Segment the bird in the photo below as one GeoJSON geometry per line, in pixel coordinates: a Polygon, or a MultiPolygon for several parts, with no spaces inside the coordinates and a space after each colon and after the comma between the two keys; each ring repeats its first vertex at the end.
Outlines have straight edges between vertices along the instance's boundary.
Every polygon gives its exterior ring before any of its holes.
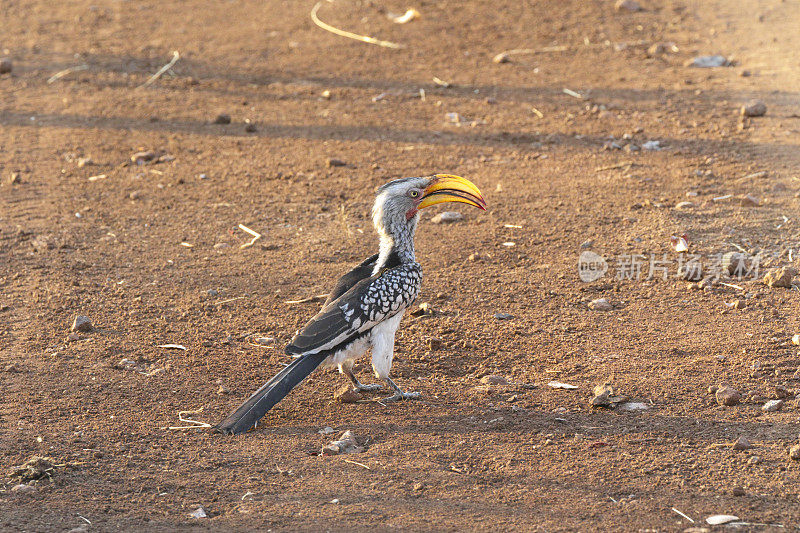
{"type": "Polygon", "coordinates": [[[372,392],[383,388],[380,384],[362,384],[353,373],[354,362],[371,350],[371,361],[375,376],[386,383],[392,394],[383,401],[394,401],[418,398],[418,392],[405,392],[389,377],[394,353],[395,334],[406,311],[419,295],[422,278],[422,269],[415,256],[415,234],[422,209],[444,202],[461,202],[486,211],[486,204],[478,187],[466,178],[450,174],[436,174],[428,176],[400,178],[388,182],[378,188],[372,211],[373,224],[379,238],[379,252],[371,256],[340,278],[319,311],[292,339],[284,351],[295,358],[292,362],[256,391],[240,406],[213,429],[232,436],[252,430],[266,413],[318,367],[336,368],[350,380],[356,390],[372,392]]]}

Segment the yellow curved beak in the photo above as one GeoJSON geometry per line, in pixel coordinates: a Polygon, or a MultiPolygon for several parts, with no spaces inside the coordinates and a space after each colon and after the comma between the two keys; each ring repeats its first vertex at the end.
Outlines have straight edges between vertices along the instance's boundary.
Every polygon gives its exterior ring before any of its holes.
{"type": "Polygon", "coordinates": [[[422,209],[439,203],[448,202],[459,202],[468,204],[486,211],[486,204],[479,189],[470,181],[462,177],[446,174],[436,174],[433,181],[423,193],[422,199],[416,209],[422,209]]]}

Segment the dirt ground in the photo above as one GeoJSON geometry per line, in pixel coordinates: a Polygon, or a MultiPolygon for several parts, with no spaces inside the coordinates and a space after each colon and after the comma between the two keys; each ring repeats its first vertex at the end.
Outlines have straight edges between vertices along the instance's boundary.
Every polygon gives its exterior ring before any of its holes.
{"type": "MultiPolygon", "coordinates": [[[[1,0],[0,54],[13,60],[13,72],[0,75],[0,525],[3,531],[634,531],[684,531],[717,514],[736,515],[749,531],[791,531],[800,527],[800,465],[786,454],[799,432],[800,355],[790,339],[800,331],[800,291],[766,286],[752,275],[699,289],[676,277],[679,257],[669,239],[685,234],[690,248],[710,270],[719,254],[743,250],[758,257],[759,277],[772,267],[798,265],[800,157],[799,3],[795,0],[641,1],[644,11],[615,10],[613,1],[338,1],[321,5],[318,17],[333,26],[403,44],[394,50],[346,39],[316,27],[308,16],[314,2],[236,0],[207,2],[1,0]],[[480,186],[490,207],[486,213],[451,205],[423,214],[416,251],[425,273],[421,299],[436,310],[433,316],[403,319],[393,373],[400,386],[423,393],[419,402],[338,404],[331,395],[345,380],[333,372],[316,373],[267,415],[257,430],[237,438],[177,429],[179,411],[203,411],[188,417],[216,423],[287,361],[281,348],[320,305],[284,303],[326,292],[337,277],[377,249],[368,214],[376,186],[392,178],[438,172],[464,175],[480,186]],[[57,465],[29,491],[16,490],[11,468],[39,454],[57,465]],[[321,447],[347,428],[368,441],[363,453],[318,457],[321,447]],[[594,386],[606,382],[644,409],[592,409],[594,386]],[[587,250],[606,257],[607,275],[587,284],[578,277],[578,257],[587,250]],[[723,382],[741,392],[741,404],[721,407],[708,389],[723,382]],[[695,55],[724,54],[734,64],[714,69],[684,66],[695,55]],[[767,116],[741,119],[738,108],[753,97],[767,104],[767,116]],[[431,215],[455,208],[466,217],[456,224],[431,224],[431,215]],[[69,336],[75,315],[89,315],[97,330],[69,336]],[[181,52],[175,67],[149,86],[138,88],[173,55],[181,52]],[[416,7],[421,17],[401,26],[385,15],[416,7]],[[535,49],[499,64],[491,58],[508,49],[535,49]],[[669,277],[648,276],[652,258],[666,263],[669,277]],[[159,159],[141,165],[129,163],[138,151],[152,151],[159,159]],[[781,411],[763,412],[765,401],[786,395],[781,411]],[[588,303],[602,297],[612,304],[610,311],[590,310],[588,303]],[[251,247],[239,223],[264,235],[251,247]],[[507,386],[480,383],[488,374],[505,377],[507,386]],[[276,338],[273,345],[257,345],[252,334],[276,338]],[[740,436],[751,442],[746,451],[731,448],[740,436]],[[214,124],[218,114],[229,114],[230,124],[214,124]],[[200,506],[208,517],[189,517],[200,506]]],[[[364,382],[373,379],[367,362],[357,367],[364,382]]]]}

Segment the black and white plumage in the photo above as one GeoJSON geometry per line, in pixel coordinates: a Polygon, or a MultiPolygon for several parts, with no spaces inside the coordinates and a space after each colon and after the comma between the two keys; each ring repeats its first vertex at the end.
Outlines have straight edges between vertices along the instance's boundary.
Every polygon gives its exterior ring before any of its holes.
{"type": "Polygon", "coordinates": [[[466,179],[450,175],[438,175],[394,180],[380,187],[372,211],[374,225],[380,239],[380,251],[354,268],[340,279],[319,312],[297,333],[285,350],[296,359],[246,400],[237,410],[219,424],[216,430],[230,434],[242,433],[254,427],[260,418],[317,367],[338,367],[358,389],[369,391],[379,389],[380,385],[362,385],[352,373],[354,361],[371,349],[373,369],[377,378],[386,382],[394,393],[385,400],[391,401],[418,397],[418,393],[403,392],[389,377],[394,353],[394,336],[406,309],[412,305],[421,288],[422,270],[415,258],[414,237],[419,218],[419,210],[437,203],[452,201],[466,203],[485,210],[485,203],[478,188],[466,179]]]}

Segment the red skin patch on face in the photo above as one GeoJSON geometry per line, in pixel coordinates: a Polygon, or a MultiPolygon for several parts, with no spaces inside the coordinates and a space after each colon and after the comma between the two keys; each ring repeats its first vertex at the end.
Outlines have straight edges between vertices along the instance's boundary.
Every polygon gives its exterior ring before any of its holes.
{"type": "Polygon", "coordinates": [[[406,212],[406,219],[409,220],[414,217],[417,213],[418,211],[416,207],[416,206],[406,212]]]}

